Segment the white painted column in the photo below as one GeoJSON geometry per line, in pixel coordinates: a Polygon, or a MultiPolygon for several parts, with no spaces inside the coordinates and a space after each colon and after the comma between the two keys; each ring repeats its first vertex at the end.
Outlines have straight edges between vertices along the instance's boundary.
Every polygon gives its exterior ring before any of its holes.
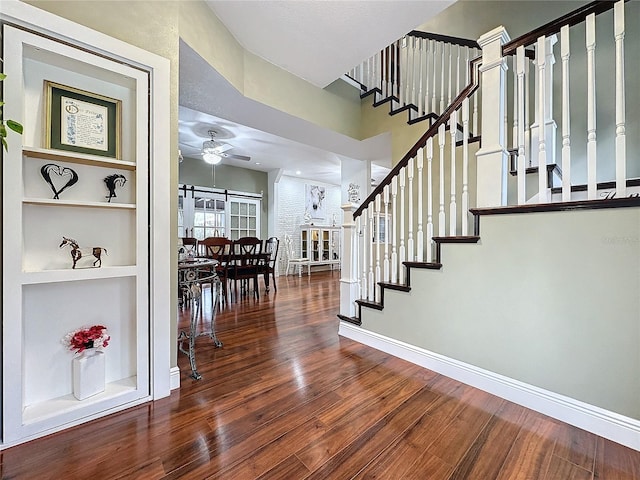
{"type": "Polygon", "coordinates": [[[482,46],[483,59],[480,71],[482,78],[482,147],[477,153],[477,207],[485,207],[507,205],[507,182],[508,154],[505,143],[504,119],[506,88],[506,74],[507,66],[505,60],[502,56],[502,45],[509,41],[509,37],[504,27],[499,27],[481,36],[478,42],[482,46]]]}
{"type": "Polygon", "coordinates": [[[515,137],[516,145],[518,150],[517,163],[517,182],[518,204],[522,205],[526,203],[526,168],[525,145],[525,71],[525,65],[527,61],[525,55],[524,46],[518,46],[516,53],[516,67],[517,81],[515,91],[516,91],[517,121],[517,127],[515,137]]]}
{"type": "Polygon", "coordinates": [[[354,317],[356,313],[356,304],[355,302],[358,298],[359,288],[357,274],[357,256],[356,258],[358,236],[356,230],[353,215],[358,206],[350,203],[341,206],[343,211],[342,234],[342,239],[340,293],[340,313],[345,316],[354,317]]]}

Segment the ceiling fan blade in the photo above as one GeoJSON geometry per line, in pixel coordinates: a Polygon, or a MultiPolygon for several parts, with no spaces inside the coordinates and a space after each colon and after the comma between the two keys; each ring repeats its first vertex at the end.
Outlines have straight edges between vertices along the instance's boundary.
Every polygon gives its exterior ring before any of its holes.
{"type": "Polygon", "coordinates": [[[215,147],[215,150],[217,154],[220,154],[225,152],[233,148],[233,146],[229,144],[225,144],[223,143],[218,146],[215,147]]]}
{"type": "Polygon", "coordinates": [[[243,155],[235,154],[222,153],[221,155],[222,157],[237,160],[250,161],[252,157],[243,155]]]}

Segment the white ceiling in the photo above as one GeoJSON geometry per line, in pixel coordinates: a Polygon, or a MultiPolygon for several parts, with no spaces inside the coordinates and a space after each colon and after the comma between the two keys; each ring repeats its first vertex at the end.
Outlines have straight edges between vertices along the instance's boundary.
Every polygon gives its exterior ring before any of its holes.
{"type": "MultiPolygon", "coordinates": [[[[372,176],[378,180],[383,178],[391,165],[391,148],[388,134],[360,141],[318,126],[244,97],[214,69],[187,45],[180,42],[179,142],[183,156],[200,160],[200,148],[210,128],[222,133],[218,138],[234,147],[229,153],[252,156],[251,162],[223,159],[225,164],[265,171],[280,169],[287,175],[295,175],[298,170],[301,177],[340,185],[340,157],[373,161],[372,176]]],[[[328,85],[366,58],[438,13],[454,1],[352,0],[269,0],[253,1],[206,0],[209,5],[243,47],[270,62],[318,86],[328,85]]]]}

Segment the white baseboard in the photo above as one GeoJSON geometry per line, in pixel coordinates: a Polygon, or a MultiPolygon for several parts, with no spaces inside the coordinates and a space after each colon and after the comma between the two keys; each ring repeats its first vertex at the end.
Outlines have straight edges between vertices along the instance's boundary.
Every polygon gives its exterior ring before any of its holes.
{"type": "Polygon", "coordinates": [[[346,322],[340,322],[339,335],[385,352],[510,401],[611,440],[636,450],[640,450],[640,421],[507,377],[373,332],[368,331],[346,322]]]}
{"type": "Polygon", "coordinates": [[[175,366],[170,369],[170,390],[180,389],[180,371],[179,367],[175,366]]]}

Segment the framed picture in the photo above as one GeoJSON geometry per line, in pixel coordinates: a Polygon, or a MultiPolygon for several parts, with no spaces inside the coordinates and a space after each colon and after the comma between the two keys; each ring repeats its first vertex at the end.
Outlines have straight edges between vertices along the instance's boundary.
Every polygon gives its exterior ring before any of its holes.
{"type": "Polygon", "coordinates": [[[325,187],[322,186],[306,184],[305,189],[306,200],[305,201],[305,213],[308,213],[312,219],[324,220],[326,216],[325,187]]]}
{"type": "Polygon", "coordinates": [[[121,126],[122,104],[121,100],[115,99],[45,80],[44,84],[45,98],[45,148],[71,151],[121,159],[121,126]]]}

